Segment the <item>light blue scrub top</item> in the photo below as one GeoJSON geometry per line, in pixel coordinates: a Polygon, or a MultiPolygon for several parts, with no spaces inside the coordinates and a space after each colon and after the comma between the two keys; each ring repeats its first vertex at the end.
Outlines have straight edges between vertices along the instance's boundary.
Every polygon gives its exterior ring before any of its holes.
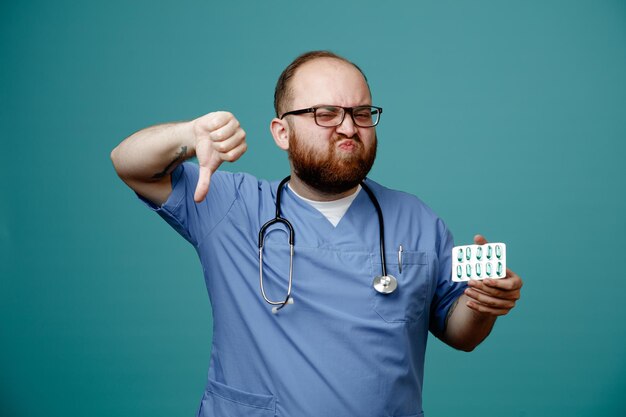
{"type": "MultiPolygon", "coordinates": [[[[213,312],[213,339],[208,381],[197,416],[244,416],[249,417],[304,416],[422,416],[422,386],[425,350],[429,328],[436,336],[441,334],[448,309],[466,286],[450,281],[452,237],[443,222],[415,196],[387,189],[372,181],[366,180],[379,201],[384,216],[387,271],[398,279],[398,289],[388,296],[377,293],[372,286],[373,277],[381,274],[378,219],[375,208],[365,192],[360,192],[336,228],[318,211],[285,187],[282,191],[281,214],[291,222],[295,230],[295,247],[292,296],[295,302],[274,314],[261,296],[259,280],[258,235],[261,226],[275,216],[275,201],[278,183],[259,180],[247,174],[213,173],[208,197],[198,205],[192,200],[198,177],[198,165],[186,162],[172,173],[173,192],[162,207],[151,207],[195,247],[201,261],[213,312]],[[403,245],[402,274],[398,267],[398,245],[403,245]]],[[[284,300],[288,281],[289,255],[287,234],[280,225],[268,232],[263,255],[265,288],[270,300],[284,300]]]]}

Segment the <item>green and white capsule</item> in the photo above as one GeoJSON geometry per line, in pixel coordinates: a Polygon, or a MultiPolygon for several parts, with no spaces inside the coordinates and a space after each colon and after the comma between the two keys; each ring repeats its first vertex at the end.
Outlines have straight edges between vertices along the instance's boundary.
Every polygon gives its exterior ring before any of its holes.
{"type": "Polygon", "coordinates": [[[461,248],[459,248],[457,252],[457,258],[458,262],[462,262],[463,260],[463,249],[461,248]]]}
{"type": "Polygon", "coordinates": [[[456,274],[459,279],[462,277],[462,269],[461,265],[458,265],[457,268],[456,274]]]}
{"type": "Polygon", "coordinates": [[[495,249],[496,257],[499,259],[501,259],[502,255],[502,249],[500,245],[496,245],[495,249]]]}
{"type": "Polygon", "coordinates": [[[503,266],[501,262],[498,262],[497,273],[498,276],[503,276],[503,266]]]}
{"type": "Polygon", "coordinates": [[[486,273],[488,277],[489,275],[489,278],[492,274],[492,265],[490,262],[486,264],[486,273]]]}
{"type": "Polygon", "coordinates": [[[487,259],[491,259],[493,255],[493,251],[491,246],[489,245],[487,248],[487,259]]]}
{"type": "Polygon", "coordinates": [[[475,267],[476,274],[479,278],[481,275],[481,264],[479,263],[477,263],[475,267]]]}
{"type": "Polygon", "coordinates": [[[480,245],[476,250],[476,258],[477,260],[481,260],[483,252],[483,249],[480,245]]]}
{"type": "Polygon", "coordinates": [[[468,247],[466,249],[466,259],[469,261],[471,258],[471,249],[472,248],[468,247]]]}
{"type": "Polygon", "coordinates": [[[471,270],[471,266],[472,265],[468,264],[466,266],[466,273],[467,277],[471,277],[472,273],[471,270]]]}

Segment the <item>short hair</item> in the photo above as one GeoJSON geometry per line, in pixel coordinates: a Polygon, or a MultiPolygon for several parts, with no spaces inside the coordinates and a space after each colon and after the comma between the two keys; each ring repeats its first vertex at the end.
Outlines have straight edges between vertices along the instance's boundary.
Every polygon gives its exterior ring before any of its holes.
{"type": "Polygon", "coordinates": [[[295,74],[298,68],[304,64],[310,61],[321,58],[331,58],[339,60],[351,65],[357,69],[363,76],[369,89],[367,78],[361,69],[357,65],[345,58],[327,50],[320,50],[316,51],[312,51],[301,54],[285,68],[279,77],[275,88],[274,99],[274,106],[277,118],[285,111],[284,106],[286,101],[293,99],[292,94],[292,89],[290,85],[290,80],[295,74]]]}

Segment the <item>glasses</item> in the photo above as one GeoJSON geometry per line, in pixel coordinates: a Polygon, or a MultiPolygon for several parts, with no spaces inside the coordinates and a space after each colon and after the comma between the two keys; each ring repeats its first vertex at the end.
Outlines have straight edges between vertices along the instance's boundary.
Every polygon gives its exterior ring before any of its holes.
{"type": "Polygon", "coordinates": [[[379,123],[383,108],[374,106],[365,106],[347,107],[323,105],[314,107],[286,112],[279,118],[282,119],[288,115],[297,115],[313,113],[316,125],[323,127],[336,127],[343,123],[346,113],[349,113],[355,125],[360,127],[367,128],[376,126],[379,123]]]}

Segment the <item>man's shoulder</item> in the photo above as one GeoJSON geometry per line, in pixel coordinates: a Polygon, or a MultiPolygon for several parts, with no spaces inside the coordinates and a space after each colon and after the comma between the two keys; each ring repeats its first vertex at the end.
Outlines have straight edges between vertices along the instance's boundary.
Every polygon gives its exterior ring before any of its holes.
{"type": "Polygon", "coordinates": [[[439,219],[439,216],[434,212],[430,206],[425,203],[422,199],[415,195],[408,192],[390,188],[368,178],[366,183],[372,190],[377,197],[381,206],[385,206],[389,209],[398,211],[399,212],[408,212],[433,219],[434,220],[439,219]]]}
{"type": "Polygon", "coordinates": [[[383,185],[371,179],[367,178],[366,183],[372,190],[379,199],[387,198],[392,199],[397,203],[410,205],[423,206],[427,207],[427,205],[417,196],[411,193],[404,191],[390,188],[383,185]]]}

